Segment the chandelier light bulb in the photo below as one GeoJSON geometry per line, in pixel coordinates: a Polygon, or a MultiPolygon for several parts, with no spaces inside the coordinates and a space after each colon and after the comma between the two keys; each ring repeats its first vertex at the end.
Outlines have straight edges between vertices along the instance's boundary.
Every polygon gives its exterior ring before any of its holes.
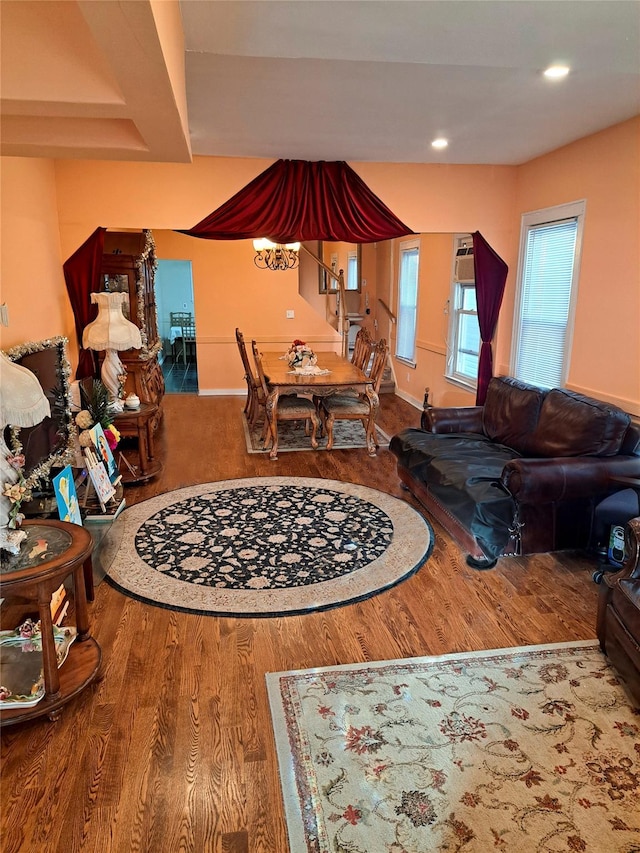
{"type": "Polygon", "coordinates": [[[565,77],[569,74],[569,67],[565,65],[558,64],[549,66],[544,72],[544,76],[549,79],[561,79],[565,77]]]}
{"type": "Polygon", "coordinates": [[[282,270],[295,269],[298,265],[299,258],[298,254],[300,247],[300,242],[284,244],[275,243],[266,238],[262,238],[253,241],[253,246],[256,253],[254,260],[255,265],[260,269],[282,270]]]}

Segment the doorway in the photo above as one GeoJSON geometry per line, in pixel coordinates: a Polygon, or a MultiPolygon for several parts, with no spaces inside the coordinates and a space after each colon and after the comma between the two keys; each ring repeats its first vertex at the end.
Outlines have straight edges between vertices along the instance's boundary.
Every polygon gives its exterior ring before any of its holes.
{"type": "Polygon", "coordinates": [[[165,393],[198,393],[197,361],[192,269],[191,260],[158,260],[155,278],[156,301],[159,333],[162,343],[162,350],[159,355],[165,382],[165,393]]]}

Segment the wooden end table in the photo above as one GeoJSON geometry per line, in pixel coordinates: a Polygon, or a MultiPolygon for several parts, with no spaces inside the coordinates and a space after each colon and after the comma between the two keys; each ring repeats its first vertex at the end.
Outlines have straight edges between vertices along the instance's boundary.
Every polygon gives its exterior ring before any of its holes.
{"type": "Polygon", "coordinates": [[[2,596],[37,602],[41,628],[43,667],[45,695],[34,707],[0,708],[0,725],[7,726],[46,715],[52,720],[56,719],[62,707],[97,677],[101,661],[101,648],[90,634],[84,566],[91,557],[93,541],[89,532],[81,526],[62,521],[38,519],[23,522],[22,529],[28,534],[18,555],[10,555],[3,552],[0,567],[0,587],[2,596]],[[75,614],[77,637],[70,647],[67,658],[62,668],[58,670],[50,605],[52,594],[69,575],[73,576],[75,614]]]}
{"type": "Polygon", "coordinates": [[[161,463],[154,458],[154,419],[159,407],[155,403],[142,402],[137,409],[125,409],[121,412],[114,415],[114,424],[123,437],[134,437],[138,439],[138,447],[139,465],[133,465],[122,455],[125,460],[124,465],[119,466],[123,485],[130,485],[146,481],[157,475],[162,469],[161,463]]]}

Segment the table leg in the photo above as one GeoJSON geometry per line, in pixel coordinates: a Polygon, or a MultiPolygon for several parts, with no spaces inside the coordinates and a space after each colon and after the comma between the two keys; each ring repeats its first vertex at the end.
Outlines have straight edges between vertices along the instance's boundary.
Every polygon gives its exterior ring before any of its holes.
{"type": "Polygon", "coordinates": [[[90,555],[85,561],[83,565],[83,575],[85,586],[87,601],[94,601],[95,595],[95,591],[93,573],[92,558],[90,555]]]}
{"type": "Polygon", "coordinates": [[[154,431],[152,427],[152,423],[150,417],[147,421],[145,429],[146,429],[147,441],[147,449],[149,460],[152,460],[154,457],[154,431]]]}
{"type": "Polygon", "coordinates": [[[78,565],[73,569],[74,589],[75,621],[78,633],[77,637],[79,641],[84,641],[90,637],[90,626],[84,575],[84,569],[82,565],[78,565]]]}
{"type": "Polygon", "coordinates": [[[376,456],[375,427],[379,405],[379,398],[372,385],[368,384],[365,389],[365,393],[369,401],[370,410],[368,422],[368,426],[366,432],[366,437],[368,452],[370,456],[376,456]]]}
{"type": "Polygon", "coordinates": [[[138,425],[138,445],[140,461],[140,467],[143,474],[146,474],[148,467],[149,455],[148,436],[147,427],[140,428],[138,425]]]}
{"type": "Polygon", "coordinates": [[[45,699],[56,699],[60,692],[60,683],[50,606],[51,602],[51,591],[48,583],[40,583],[38,587],[38,604],[41,634],[43,663],[43,672],[45,688],[45,699]]]}
{"type": "Polygon", "coordinates": [[[279,391],[275,390],[270,393],[266,401],[266,417],[271,431],[272,441],[272,445],[269,456],[272,461],[278,459],[278,440],[277,417],[277,410],[279,395],[279,391]]]}

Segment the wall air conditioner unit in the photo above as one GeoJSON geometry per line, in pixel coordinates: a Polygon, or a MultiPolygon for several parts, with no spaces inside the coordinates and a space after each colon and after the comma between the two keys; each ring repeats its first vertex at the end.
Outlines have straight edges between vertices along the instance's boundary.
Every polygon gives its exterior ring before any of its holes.
{"type": "Polygon", "coordinates": [[[475,281],[475,272],[473,250],[473,246],[465,246],[463,245],[456,250],[455,267],[455,280],[460,282],[471,281],[475,281]]]}

